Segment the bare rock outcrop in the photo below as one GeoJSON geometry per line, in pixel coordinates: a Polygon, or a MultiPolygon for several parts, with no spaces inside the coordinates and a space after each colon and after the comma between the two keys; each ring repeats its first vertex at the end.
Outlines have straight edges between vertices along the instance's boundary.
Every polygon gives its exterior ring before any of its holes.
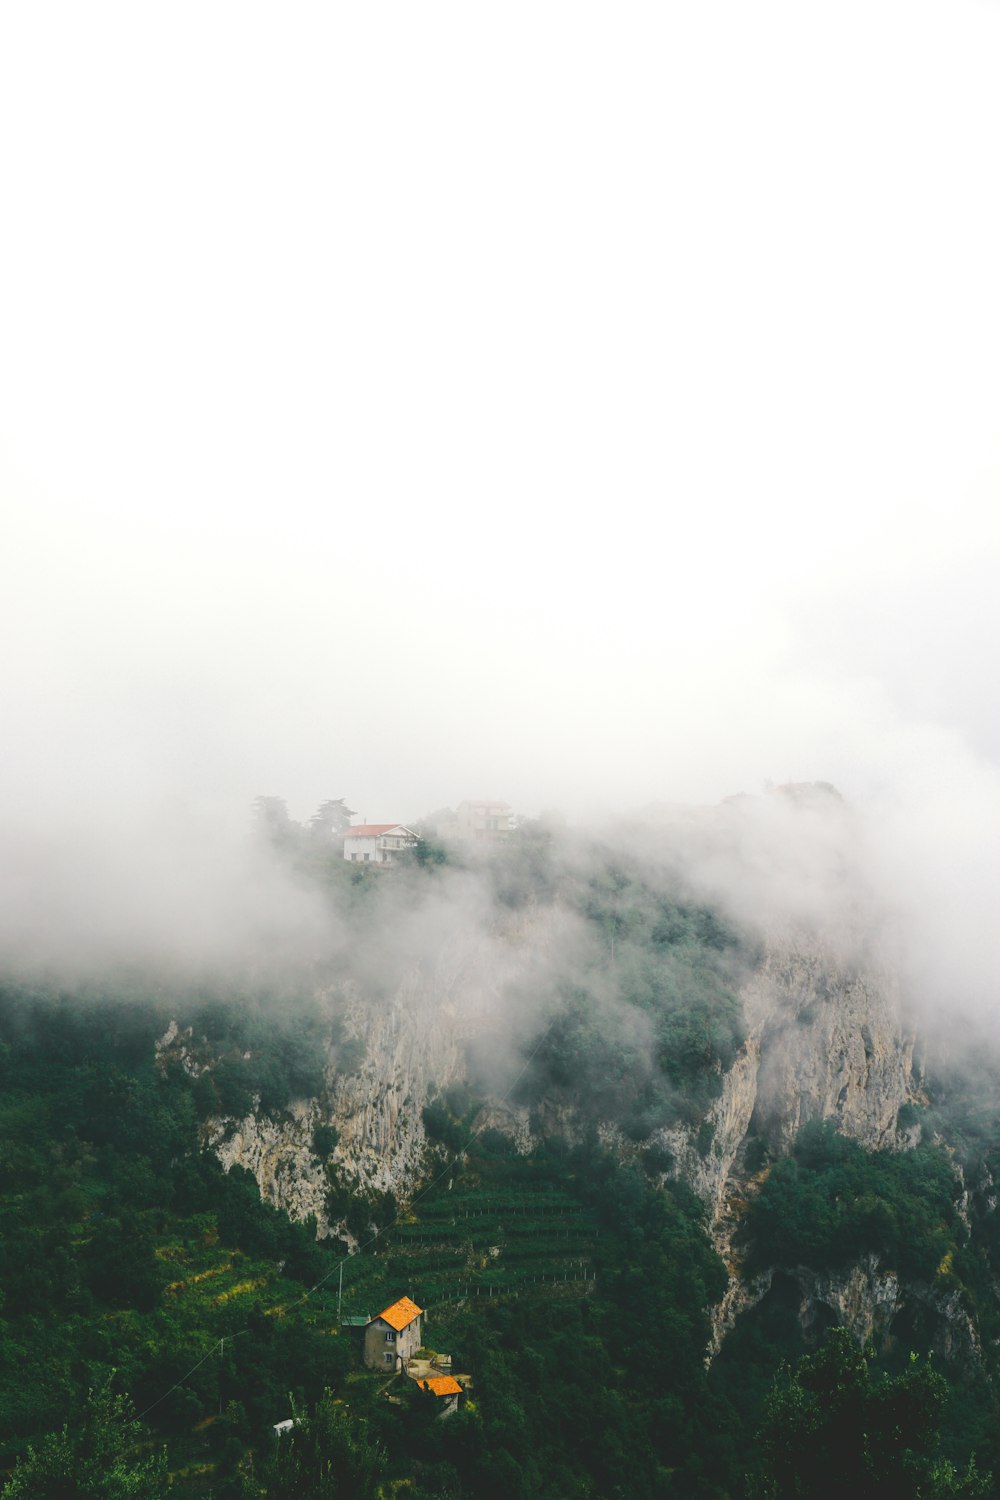
{"type": "MultiPolygon", "coordinates": [[[[748,1036],[708,1116],[715,1131],[707,1158],[697,1159],[692,1137],[669,1142],[679,1170],[702,1197],[710,1214],[713,1238],[731,1278],[724,1299],[713,1311],[712,1353],[716,1352],[739,1314],[755,1304],[767,1292],[767,1277],[744,1280],[740,1252],[734,1247],[734,1236],[757,1181],[747,1165],[747,1145],[753,1138],[773,1156],[787,1154],[800,1127],[811,1119],[831,1120],[840,1132],[872,1150],[897,1146],[896,1123],[900,1107],[913,1095],[912,1040],[902,1026],[896,980],[889,970],[860,971],[814,946],[781,944],[770,947],[742,992],[748,1036]]],[[[875,1318],[874,1283],[858,1284],[858,1297],[875,1318]]]]}
{"type": "Polygon", "coordinates": [[[831,1324],[847,1328],[858,1343],[884,1348],[902,1339],[904,1348],[913,1343],[913,1329],[920,1328],[918,1339],[951,1364],[971,1370],[981,1365],[982,1353],[979,1333],[947,1271],[940,1274],[931,1282],[902,1280],[895,1271],[882,1266],[876,1254],[868,1254],[851,1266],[837,1270],[817,1270],[807,1266],[772,1267],[740,1286],[741,1311],[757,1305],[767,1296],[780,1290],[793,1301],[803,1334],[818,1341],[831,1324]]]}
{"type": "Polygon", "coordinates": [[[214,1121],[208,1128],[206,1142],[215,1152],[227,1173],[235,1164],[248,1169],[257,1180],[262,1197],[297,1221],[315,1217],[321,1234],[329,1230],[324,1209],[327,1183],[323,1165],[312,1151],[312,1129],[320,1121],[316,1101],[295,1101],[279,1122],[263,1114],[252,1113],[237,1122],[214,1121]]]}
{"type": "Polygon", "coordinates": [[[899,1108],[912,1094],[912,1040],[902,1029],[897,981],[889,969],[860,969],[833,961],[819,949],[785,949],[771,950],[744,991],[744,1006],[761,1043],[754,1125],[775,1155],[788,1151],[800,1126],[810,1119],[832,1119],[840,1132],[872,1150],[893,1145],[899,1108]]]}
{"type": "Polygon", "coordinates": [[[332,1049],[327,1069],[327,1091],[322,1099],[297,1100],[276,1120],[254,1111],[238,1121],[218,1120],[210,1124],[207,1140],[227,1171],[235,1164],[251,1170],[264,1197],[296,1219],[316,1217],[321,1235],[343,1227],[329,1222],[326,1205],[331,1176],[363,1194],[391,1192],[404,1197],[420,1180],[426,1167],[427,1141],[421,1113],[433,1089],[445,1087],[464,1076],[464,1057],[460,1027],[446,1004],[432,1003],[418,973],[412,974],[391,1001],[375,1007],[351,1000],[344,1011],[342,1052],[360,1059],[349,1073],[338,1066],[337,1049],[332,1049]],[[318,1125],[333,1126],[338,1141],[326,1162],[314,1155],[313,1134],[318,1125]]]}
{"type": "MultiPolygon", "coordinates": [[[[848,964],[814,943],[785,941],[769,944],[741,990],[747,1034],[702,1127],[676,1126],[658,1131],[648,1143],[662,1147],[672,1176],[684,1178],[706,1205],[714,1241],[729,1270],[729,1290],[713,1314],[713,1349],[717,1349],[738,1315],[768,1293],[768,1274],[744,1281],[736,1233],[756,1184],[752,1152],[784,1155],[801,1126],[811,1119],[831,1119],[842,1133],[875,1150],[899,1147],[896,1123],[900,1106],[913,1094],[912,1043],[901,1024],[896,983],[890,971],[848,964]]],[[[327,1088],[322,1098],[298,1101],[277,1121],[257,1114],[212,1124],[208,1139],[227,1169],[237,1163],[253,1172],[264,1196],[296,1218],[316,1217],[321,1234],[344,1228],[326,1217],[331,1176],[357,1193],[391,1193],[404,1200],[427,1176],[431,1161],[422,1110],[435,1093],[465,1080],[469,1041],[487,1049],[504,1041],[506,987],[557,935],[535,916],[530,931],[507,933],[495,944],[444,945],[432,966],[415,965],[392,997],[375,1002],[340,996],[342,1039],[327,1057],[327,1088]],[[326,1162],[313,1153],[314,1130],[321,1124],[334,1127],[338,1142],[326,1162]]],[[[863,1334],[891,1317],[893,1281],[865,1262],[843,1278],[803,1285],[803,1299],[863,1334]]],[[[543,1102],[532,1118],[500,1096],[485,1107],[476,1125],[502,1131],[528,1152],[539,1130],[572,1139],[579,1128],[571,1106],[543,1102]]],[[[608,1120],[600,1132],[608,1148],[627,1158],[641,1149],[608,1120]]],[[[187,1066],[196,1066],[189,1042],[187,1066]]]]}
{"type": "MultiPolygon", "coordinates": [[[[390,996],[376,998],[342,990],[326,999],[339,1041],[328,1048],[325,1091],[321,1098],[297,1101],[276,1120],[252,1112],[240,1120],[220,1119],[211,1123],[206,1139],[227,1170],[238,1164],[254,1173],[264,1197],[297,1219],[315,1216],[321,1234],[344,1231],[342,1222],[329,1222],[326,1199],[332,1178],[359,1195],[390,1193],[404,1200],[426,1179],[430,1157],[422,1112],[432,1096],[466,1080],[469,1044],[496,1058],[498,1077],[510,1072],[508,991],[526,967],[560,939],[559,915],[513,919],[503,934],[483,933],[442,941],[430,962],[415,962],[390,996]],[[333,1126],[338,1142],[325,1162],[314,1156],[313,1135],[317,1126],[333,1126]]],[[[495,1127],[511,1131],[525,1147],[530,1137],[525,1119],[502,1101],[497,1101],[495,1127]]]]}

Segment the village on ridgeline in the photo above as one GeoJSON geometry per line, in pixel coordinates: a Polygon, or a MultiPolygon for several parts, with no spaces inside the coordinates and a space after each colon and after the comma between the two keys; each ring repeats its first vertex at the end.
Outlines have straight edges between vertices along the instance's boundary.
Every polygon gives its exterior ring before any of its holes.
{"type": "MultiPolygon", "coordinates": [[[[505,843],[515,826],[513,813],[507,803],[494,800],[466,801],[453,812],[449,809],[437,815],[433,821],[433,832],[436,837],[448,842],[488,849],[505,843]]],[[[388,865],[398,861],[400,855],[413,852],[421,841],[421,835],[405,824],[363,822],[349,825],[341,830],[344,858],[353,862],[388,865]]]]}
{"type": "Polygon", "coordinates": [[[421,848],[433,844],[485,855],[507,843],[520,822],[507,802],[495,799],[464,800],[455,808],[444,808],[420,821],[416,828],[402,822],[353,820],[357,815],[344,798],[326,799],[304,824],[292,820],[284,797],[262,794],[253,802],[253,815],[257,830],[272,847],[289,852],[334,846],[349,863],[383,868],[408,862],[421,848]]]}

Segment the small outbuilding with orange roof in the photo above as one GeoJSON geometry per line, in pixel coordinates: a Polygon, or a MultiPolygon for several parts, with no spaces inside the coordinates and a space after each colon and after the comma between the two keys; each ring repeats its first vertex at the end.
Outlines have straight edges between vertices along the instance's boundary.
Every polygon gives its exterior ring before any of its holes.
{"type": "Polygon", "coordinates": [[[440,1375],[434,1377],[420,1378],[416,1382],[420,1389],[434,1398],[440,1415],[447,1415],[457,1410],[459,1399],[463,1393],[463,1388],[452,1375],[440,1375]]]}
{"type": "Polygon", "coordinates": [[[405,1365],[407,1360],[413,1357],[421,1344],[421,1308],[408,1297],[402,1297],[368,1322],[365,1329],[364,1342],[364,1362],[369,1369],[392,1371],[405,1365]]]}

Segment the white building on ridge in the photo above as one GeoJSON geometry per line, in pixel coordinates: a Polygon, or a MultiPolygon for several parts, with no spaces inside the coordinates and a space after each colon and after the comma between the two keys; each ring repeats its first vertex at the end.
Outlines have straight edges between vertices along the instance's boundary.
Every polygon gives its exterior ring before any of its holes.
{"type": "Polygon", "coordinates": [[[344,834],[344,858],[351,861],[390,864],[404,851],[415,848],[419,841],[417,835],[404,825],[384,824],[360,824],[348,828],[344,834]]]}
{"type": "Polygon", "coordinates": [[[456,816],[456,831],[458,838],[467,841],[492,844],[504,843],[513,829],[513,815],[509,804],[503,801],[467,800],[459,805],[456,816]]]}

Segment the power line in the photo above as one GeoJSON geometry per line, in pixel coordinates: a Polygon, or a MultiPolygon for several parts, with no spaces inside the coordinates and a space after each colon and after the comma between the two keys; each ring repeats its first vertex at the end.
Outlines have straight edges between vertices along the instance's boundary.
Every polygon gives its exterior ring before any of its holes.
{"type": "Polygon", "coordinates": [[[143,1412],[137,1414],[136,1420],[141,1420],[158,1405],[182,1385],[218,1350],[222,1350],[226,1341],[240,1336],[249,1330],[245,1329],[236,1334],[227,1334],[215,1342],[210,1350],[183,1376],[172,1386],[147,1407],[143,1412]]]}

